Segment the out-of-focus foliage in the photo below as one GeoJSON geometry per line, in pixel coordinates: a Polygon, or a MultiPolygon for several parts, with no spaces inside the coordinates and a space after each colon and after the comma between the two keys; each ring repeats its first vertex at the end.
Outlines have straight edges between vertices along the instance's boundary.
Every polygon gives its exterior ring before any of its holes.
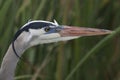
{"type": "MultiPolygon", "coordinates": [[[[16,31],[23,25],[31,19],[31,20],[35,20],[35,19],[52,21],[56,19],[60,25],[61,24],[80,26],[92,27],[108,29],[113,30],[118,26],[120,25],[120,0],[5,0],[0,0],[0,63],[16,31]]],[[[101,40],[106,36],[95,36],[93,37],[83,37],[76,40],[74,40],[66,42],[62,42],[51,44],[47,44],[34,47],[28,49],[22,57],[27,63],[26,65],[23,61],[19,61],[16,71],[16,80],[65,80],[66,78],[84,56],[101,40]]],[[[89,60],[88,58],[71,77],[69,80],[119,80],[120,78],[120,36],[118,35],[113,39],[111,40],[105,45],[95,54],[89,56],[89,60]]]]}

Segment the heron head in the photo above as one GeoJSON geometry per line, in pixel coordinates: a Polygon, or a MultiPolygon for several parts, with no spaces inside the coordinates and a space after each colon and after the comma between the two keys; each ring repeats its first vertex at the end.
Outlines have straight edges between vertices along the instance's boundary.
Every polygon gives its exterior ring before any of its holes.
{"type": "Polygon", "coordinates": [[[31,21],[27,23],[17,32],[14,40],[17,39],[18,36],[25,36],[23,37],[22,37],[24,41],[25,42],[29,44],[31,46],[40,44],[49,43],[61,41],[64,41],[73,39],[78,38],[82,36],[100,35],[111,33],[111,31],[102,29],[88,28],[82,27],[68,26],[62,25],[58,25],[56,21],[52,22],[46,21],[41,21],[37,20],[39,21],[31,21]]]}

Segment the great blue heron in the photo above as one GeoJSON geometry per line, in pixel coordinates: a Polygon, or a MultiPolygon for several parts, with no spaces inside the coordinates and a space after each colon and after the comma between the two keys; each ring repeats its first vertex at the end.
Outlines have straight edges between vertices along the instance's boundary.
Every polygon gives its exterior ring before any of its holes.
{"type": "Polygon", "coordinates": [[[73,39],[78,38],[82,36],[100,35],[108,34],[112,32],[111,31],[102,29],[89,28],[79,27],[72,26],[58,25],[56,21],[52,22],[39,20],[34,20],[29,22],[24,25],[23,26],[23,27],[19,29],[15,35],[15,36],[13,40],[8,49],[8,50],[3,59],[0,70],[0,80],[14,80],[14,74],[16,67],[17,63],[19,60],[18,56],[19,57],[21,57],[21,56],[25,50],[32,46],[40,44],[56,42],[60,41],[64,41],[73,39]]]}

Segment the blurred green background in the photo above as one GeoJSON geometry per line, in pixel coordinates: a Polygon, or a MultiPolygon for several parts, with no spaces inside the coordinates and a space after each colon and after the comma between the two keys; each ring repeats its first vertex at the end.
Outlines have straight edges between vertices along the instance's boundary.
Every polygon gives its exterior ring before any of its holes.
{"type": "MultiPolygon", "coordinates": [[[[50,44],[46,44],[33,47],[29,49],[23,54],[22,59],[26,62],[24,63],[23,61],[19,61],[16,71],[16,75],[15,76],[16,80],[120,80],[120,34],[118,35],[117,35],[113,38],[110,36],[106,38],[106,34],[105,36],[101,36],[83,37],[78,39],[65,42],[62,42],[50,44]]],[[[102,28],[111,30],[115,30],[116,28],[120,26],[120,0],[5,0],[0,0],[0,64],[1,62],[3,57],[16,31],[23,25],[31,19],[32,20],[37,20],[35,19],[52,21],[55,19],[57,20],[59,24],[66,25],[71,25],[80,26],[91,27],[102,28]]]]}

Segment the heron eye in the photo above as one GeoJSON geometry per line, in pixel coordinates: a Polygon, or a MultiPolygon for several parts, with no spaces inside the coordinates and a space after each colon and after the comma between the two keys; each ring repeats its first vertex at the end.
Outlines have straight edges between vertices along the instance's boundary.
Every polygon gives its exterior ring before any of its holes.
{"type": "Polygon", "coordinates": [[[47,33],[51,28],[50,27],[47,27],[44,29],[47,33]]]}

